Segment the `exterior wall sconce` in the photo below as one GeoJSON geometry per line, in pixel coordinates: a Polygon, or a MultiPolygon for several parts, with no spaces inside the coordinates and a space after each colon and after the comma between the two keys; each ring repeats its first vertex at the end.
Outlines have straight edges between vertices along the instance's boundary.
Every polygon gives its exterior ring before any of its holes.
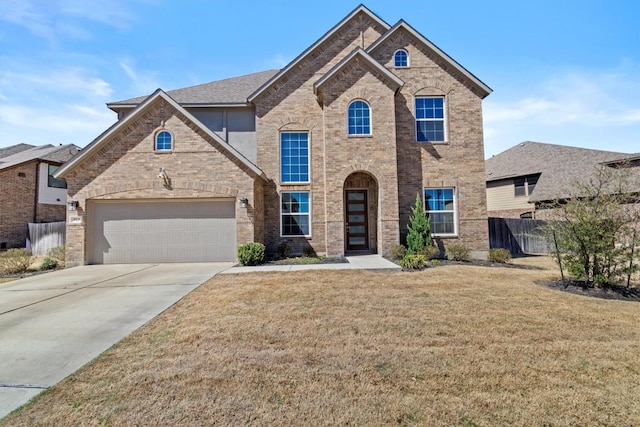
{"type": "Polygon", "coordinates": [[[67,207],[68,211],[76,211],[79,204],[78,201],[74,200],[71,200],[67,201],[67,207]]]}
{"type": "Polygon", "coordinates": [[[246,198],[241,198],[240,201],[240,207],[246,209],[248,206],[248,199],[246,198]]]}
{"type": "Polygon", "coordinates": [[[165,167],[160,167],[158,173],[158,178],[160,178],[163,182],[163,186],[168,189],[171,189],[171,180],[167,174],[164,168],[165,167]]]}

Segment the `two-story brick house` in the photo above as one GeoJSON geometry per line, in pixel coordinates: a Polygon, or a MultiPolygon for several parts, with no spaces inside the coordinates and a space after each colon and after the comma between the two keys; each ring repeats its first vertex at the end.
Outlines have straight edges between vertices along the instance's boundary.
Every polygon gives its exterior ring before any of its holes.
{"type": "Polygon", "coordinates": [[[65,221],[66,215],[66,182],[53,177],[54,172],[66,161],[72,157],[78,152],[79,148],[72,144],[54,146],[49,144],[40,146],[35,146],[28,144],[17,144],[9,147],[0,148],[0,249],[7,248],[25,247],[28,236],[28,224],[33,223],[65,221]]]}
{"type": "Polygon", "coordinates": [[[317,253],[335,256],[353,252],[386,253],[403,238],[416,195],[424,199],[434,235],[444,243],[458,242],[481,254],[488,249],[484,179],[482,101],[492,90],[404,21],[391,26],[361,4],[282,70],[273,70],[166,92],[159,89],[152,95],[109,104],[120,119],[59,171],[58,176],[67,179],[69,196],[79,207],[68,215],[67,248],[68,265],[88,263],[235,260],[237,245],[250,241],[264,242],[271,253],[284,241],[297,252],[309,244],[317,253]]]}

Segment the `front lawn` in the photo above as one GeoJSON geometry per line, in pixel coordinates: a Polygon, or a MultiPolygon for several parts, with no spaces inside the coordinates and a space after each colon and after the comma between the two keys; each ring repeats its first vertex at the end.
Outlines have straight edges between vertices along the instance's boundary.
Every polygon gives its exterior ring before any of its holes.
{"type": "Polygon", "coordinates": [[[224,275],[217,276],[86,367],[39,397],[24,409],[5,418],[0,425],[324,425],[527,426],[640,425],[640,303],[603,300],[558,291],[541,285],[558,278],[556,271],[449,265],[417,272],[318,271],[224,275]]]}

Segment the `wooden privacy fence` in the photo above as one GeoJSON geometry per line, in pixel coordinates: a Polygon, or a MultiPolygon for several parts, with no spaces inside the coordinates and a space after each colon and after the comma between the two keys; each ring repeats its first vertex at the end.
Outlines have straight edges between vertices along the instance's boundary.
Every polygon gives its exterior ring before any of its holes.
{"type": "Polygon", "coordinates": [[[28,223],[29,237],[27,244],[27,248],[30,248],[33,255],[47,255],[50,249],[65,245],[65,238],[66,222],[39,223],[28,223]]]}
{"type": "Polygon", "coordinates": [[[547,254],[553,252],[540,229],[546,222],[542,220],[501,218],[489,218],[489,230],[490,248],[504,248],[509,250],[513,255],[532,254],[547,254]]]}

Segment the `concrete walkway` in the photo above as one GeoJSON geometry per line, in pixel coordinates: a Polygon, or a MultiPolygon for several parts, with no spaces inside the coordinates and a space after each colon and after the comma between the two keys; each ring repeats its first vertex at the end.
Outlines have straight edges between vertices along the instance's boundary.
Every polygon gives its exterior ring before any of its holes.
{"type": "Polygon", "coordinates": [[[0,285],[0,418],[71,374],[175,303],[202,283],[221,271],[231,267],[233,263],[202,263],[194,264],[97,265],[77,267],[29,277],[0,285]]]}
{"type": "Polygon", "coordinates": [[[401,267],[379,255],[358,255],[356,256],[347,256],[348,263],[322,264],[286,265],[263,265],[247,267],[240,266],[231,268],[220,273],[224,274],[248,273],[255,272],[283,272],[313,270],[348,270],[355,269],[378,270],[401,270],[401,267]]]}

